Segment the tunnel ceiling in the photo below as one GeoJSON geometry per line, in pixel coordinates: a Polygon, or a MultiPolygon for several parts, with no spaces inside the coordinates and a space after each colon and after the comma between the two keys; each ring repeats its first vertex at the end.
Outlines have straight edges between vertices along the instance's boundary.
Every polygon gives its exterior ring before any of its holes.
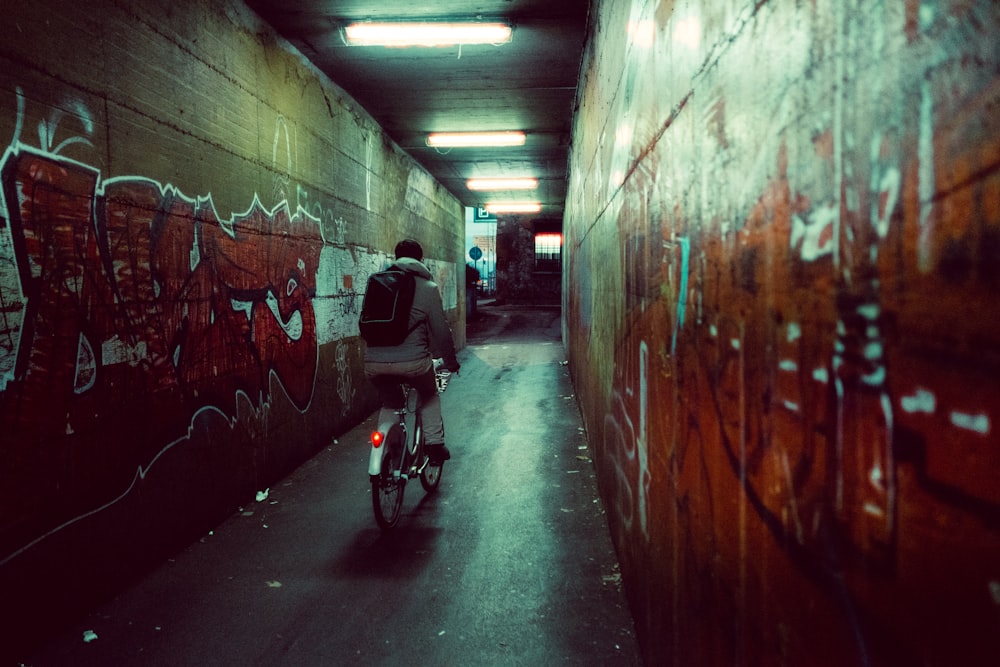
{"type": "Polygon", "coordinates": [[[415,158],[466,206],[479,206],[487,200],[541,200],[543,216],[563,217],[571,124],[589,4],[586,0],[378,0],[248,0],[247,4],[371,114],[404,150],[415,158]],[[343,33],[346,24],[362,20],[505,21],[513,27],[511,42],[499,45],[474,45],[425,48],[390,48],[379,46],[347,46],[343,33]],[[432,131],[524,130],[528,137],[521,147],[433,149],[426,145],[426,135],[432,131]],[[515,177],[536,177],[540,184],[536,191],[474,192],[465,187],[468,178],[515,177]]]}

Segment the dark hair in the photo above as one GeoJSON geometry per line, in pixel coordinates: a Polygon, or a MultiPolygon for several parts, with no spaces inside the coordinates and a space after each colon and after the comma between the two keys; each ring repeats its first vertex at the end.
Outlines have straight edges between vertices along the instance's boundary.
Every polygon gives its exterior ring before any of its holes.
{"type": "Polygon", "coordinates": [[[423,257],[423,253],[422,248],[417,241],[410,239],[404,239],[397,244],[395,248],[395,254],[397,259],[404,257],[411,258],[420,261],[423,257]]]}

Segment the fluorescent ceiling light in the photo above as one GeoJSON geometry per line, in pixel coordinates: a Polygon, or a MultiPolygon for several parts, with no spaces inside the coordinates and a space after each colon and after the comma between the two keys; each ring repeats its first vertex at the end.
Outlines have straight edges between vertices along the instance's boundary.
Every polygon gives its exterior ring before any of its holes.
{"type": "Polygon", "coordinates": [[[525,132],[513,131],[504,131],[502,132],[471,132],[433,133],[428,136],[426,142],[429,147],[470,147],[493,146],[516,146],[523,145],[526,140],[525,132]]]}
{"type": "Polygon", "coordinates": [[[511,41],[511,26],[501,23],[482,23],[478,22],[460,23],[418,22],[414,23],[392,22],[375,23],[371,22],[351,23],[345,30],[347,42],[356,45],[376,45],[402,47],[409,46],[443,46],[473,44],[501,44],[511,41]]]}
{"type": "Polygon", "coordinates": [[[466,184],[468,189],[476,191],[481,190],[529,190],[536,189],[538,185],[537,179],[531,178],[493,178],[491,179],[469,179],[466,184]]]}
{"type": "Polygon", "coordinates": [[[487,211],[493,213],[537,213],[541,211],[541,204],[538,202],[492,202],[485,205],[487,211]]]}

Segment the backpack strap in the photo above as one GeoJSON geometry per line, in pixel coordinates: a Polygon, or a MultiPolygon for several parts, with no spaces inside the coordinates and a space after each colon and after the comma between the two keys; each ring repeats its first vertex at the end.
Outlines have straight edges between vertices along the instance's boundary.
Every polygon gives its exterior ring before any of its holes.
{"type": "MultiPolygon", "coordinates": [[[[408,328],[404,337],[404,340],[420,326],[421,322],[419,320],[408,328]]],[[[408,274],[412,273],[395,263],[394,263],[389,266],[389,270],[397,270],[408,274]]],[[[414,282],[414,299],[415,301],[416,287],[416,280],[419,276],[413,273],[412,278],[414,282]]],[[[412,303],[411,305],[411,313],[412,311],[412,303]]]]}

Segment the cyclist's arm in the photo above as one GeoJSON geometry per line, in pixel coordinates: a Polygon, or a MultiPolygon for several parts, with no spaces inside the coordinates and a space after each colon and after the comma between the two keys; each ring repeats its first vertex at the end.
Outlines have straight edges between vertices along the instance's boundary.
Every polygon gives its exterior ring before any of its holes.
{"type": "Polygon", "coordinates": [[[427,315],[429,344],[432,356],[443,358],[447,369],[453,372],[458,372],[460,365],[457,358],[451,329],[445,315],[440,294],[435,286],[429,305],[427,315]]]}

